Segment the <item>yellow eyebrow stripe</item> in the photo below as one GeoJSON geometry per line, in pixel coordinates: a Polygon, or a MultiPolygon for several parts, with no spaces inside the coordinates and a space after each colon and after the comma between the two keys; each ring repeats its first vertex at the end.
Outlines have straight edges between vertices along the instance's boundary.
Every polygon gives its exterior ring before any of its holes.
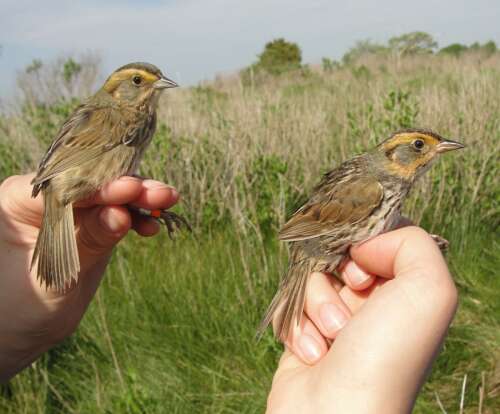
{"type": "Polygon", "coordinates": [[[428,145],[434,146],[438,144],[439,140],[429,135],[423,133],[417,132],[413,132],[409,133],[403,133],[396,136],[391,140],[383,145],[383,149],[387,152],[390,151],[399,145],[412,142],[415,139],[420,138],[424,140],[428,145]]]}
{"type": "Polygon", "coordinates": [[[120,77],[122,79],[130,78],[134,75],[139,75],[145,80],[150,82],[154,82],[160,78],[158,76],[146,71],[141,69],[137,69],[129,68],[130,69],[125,69],[118,72],[117,72],[111,76],[113,77],[115,75],[120,77]]]}
{"type": "Polygon", "coordinates": [[[122,80],[130,79],[134,76],[137,75],[141,76],[146,82],[152,83],[158,80],[160,78],[156,75],[141,69],[128,68],[116,72],[111,75],[104,85],[104,89],[109,93],[113,92],[122,80]]]}

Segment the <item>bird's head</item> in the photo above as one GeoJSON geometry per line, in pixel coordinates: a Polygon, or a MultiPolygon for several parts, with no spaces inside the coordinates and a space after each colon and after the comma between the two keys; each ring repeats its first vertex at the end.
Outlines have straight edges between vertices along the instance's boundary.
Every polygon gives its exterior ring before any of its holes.
{"type": "Polygon", "coordinates": [[[459,142],[445,139],[436,133],[428,130],[418,129],[406,129],[395,133],[375,148],[378,158],[383,158],[383,169],[390,174],[407,180],[411,180],[417,177],[426,171],[437,157],[443,153],[465,147],[459,142]]]}
{"type": "Polygon", "coordinates": [[[137,62],[131,63],[121,67],[111,74],[102,88],[118,101],[129,105],[138,106],[147,103],[157,103],[160,94],[164,89],[178,87],[177,83],[165,77],[157,67],[148,63],[137,62]]]}

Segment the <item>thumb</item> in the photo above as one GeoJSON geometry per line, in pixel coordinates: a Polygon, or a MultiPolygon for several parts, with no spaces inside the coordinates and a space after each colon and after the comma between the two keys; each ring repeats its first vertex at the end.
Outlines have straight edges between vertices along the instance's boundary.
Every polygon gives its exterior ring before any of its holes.
{"type": "Polygon", "coordinates": [[[77,220],[77,231],[76,236],[81,265],[81,274],[83,274],[97,262],[101,261],[105,257],[109,256],[114,247],[127,233],[131,227],[131,217],[129,211],[125,208],[121,206],[96,206],[89,209],[76,210],[77,220]]]}

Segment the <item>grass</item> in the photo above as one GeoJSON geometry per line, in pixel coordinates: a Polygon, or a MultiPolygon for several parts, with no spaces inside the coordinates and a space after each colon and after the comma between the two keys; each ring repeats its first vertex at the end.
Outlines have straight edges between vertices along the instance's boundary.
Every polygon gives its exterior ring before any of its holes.
{"type": "MultiPolygon", "coordinates": [[[[0,390],[0,413],[187,413],[261,413],[281,349],[268,334],[259,344],[254,341],[255,329],[273,293],[286,262],[286,252],[275,236],[277,228],[303,199],[322,173],[343,159],[379,141],[401,126],[428,126],[447,136],[465,141],[469,149],[443,158],[427,175],[406,205],[407,213],[428,230],[442,235],[452,242],[448,260],[460,292],[460,306],[446,343],[418,400],[415,413],[440,413],[436,395],[447,413],[460,412],[463,394],[463,413],[500,413],[500,310],[499,181],[500,104],[496,93],[500,86],[499,56],[484,59],[470,54],[461,58],[419,57],[400,60],[374,59],[324,72],[316,68],[275,78],[262,77],[242,82],[238,77],[218,79],[211,83],[170,93],[161,108],[161,126],[143,164],[143,174],[174,183],[183,195],[182,209],[198,231],[173,243],[164,235],[144,241],[131,234],[117,249],[97,297],[77,333],[0,390]]],[[[68,99],[40,110],[38,102],[25,102],[37,108],[23,117],[14,112],[0,119],[0,155],[2,176],[33,168],[56,124],[76,102],[68,99]],[[22,143],[29,143],[32,150],[28,155],[22,143]]]]}

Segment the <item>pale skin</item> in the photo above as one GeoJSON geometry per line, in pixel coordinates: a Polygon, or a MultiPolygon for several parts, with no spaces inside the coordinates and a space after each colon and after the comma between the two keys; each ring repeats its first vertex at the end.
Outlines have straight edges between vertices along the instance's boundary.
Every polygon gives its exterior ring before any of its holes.
{"type": "Polygon", "coordinates": [[[442,255],[434,240],[422,229],[415,227],[405,227],[376,237],[350,250],[351,259],[342,270],[342,277],[348,283],[344,286],[330,276],[319,273],[312,274],[308,287],[305,310],[299,325],[288,338],[268,399],[267,413],[410,413],[418,393],[442,344],[457,307],[457,291],[442,255]]]}
{"type": "MultiPolygon", "coordinates": [[[[268,397],[268,413],[395,413],[410,412],[419,389],[441,345],[456,308],[457,292],[441,253],[427,233],[417,227],[407,227],[380,236],[351,250],[352,259],[341,272],[347,284],[343,287],[330,276],[313,273],[308,287],[305,311],[300,324],[288,340],[268,397]]],[[[148,209],[169,208],[179,199],[175,189],[157,181],[124,177],[106,186],[92,199],[78,205],[76,216],[79,229],[77,237],[82,269],[78,286],[64,295],[42,289],[30,269],[31,256],[41,220],[42,200],[30,198],[32,175],[10,177],[0,187],[0,343],[0,382],[7,381],[76,329],[101,280],[113,248],[132,228],[142,236],[152,236],[160,230],[159,224],[152,219],[132,217],[123,204],[131,204],[148,209]]]]}
{"type": "Polygon", "coordinates": [[[114,246],[132,229],[142,236],[152,236],[160,230],[160,226],[154,219],[132,216],[122,204],[130,204],[148,209],[158,209],[169,208],[177,202],[179,196],[174,188],[157,181],[128,177],[124,177],[107,185],[90,200],[80,203],[75,212],[78,230],[77,241],[81,264],[80,282],[66,294],[48,291],[36,281],[35,269],[30,272],[30,262],[42,218],[43,206],[41,197],[31,198],[31,181],[33,174],[7,178],[0,186],[0,382],[6,381],[39,357],[43,353],[75,331],[98,287],[114,246]]]}

